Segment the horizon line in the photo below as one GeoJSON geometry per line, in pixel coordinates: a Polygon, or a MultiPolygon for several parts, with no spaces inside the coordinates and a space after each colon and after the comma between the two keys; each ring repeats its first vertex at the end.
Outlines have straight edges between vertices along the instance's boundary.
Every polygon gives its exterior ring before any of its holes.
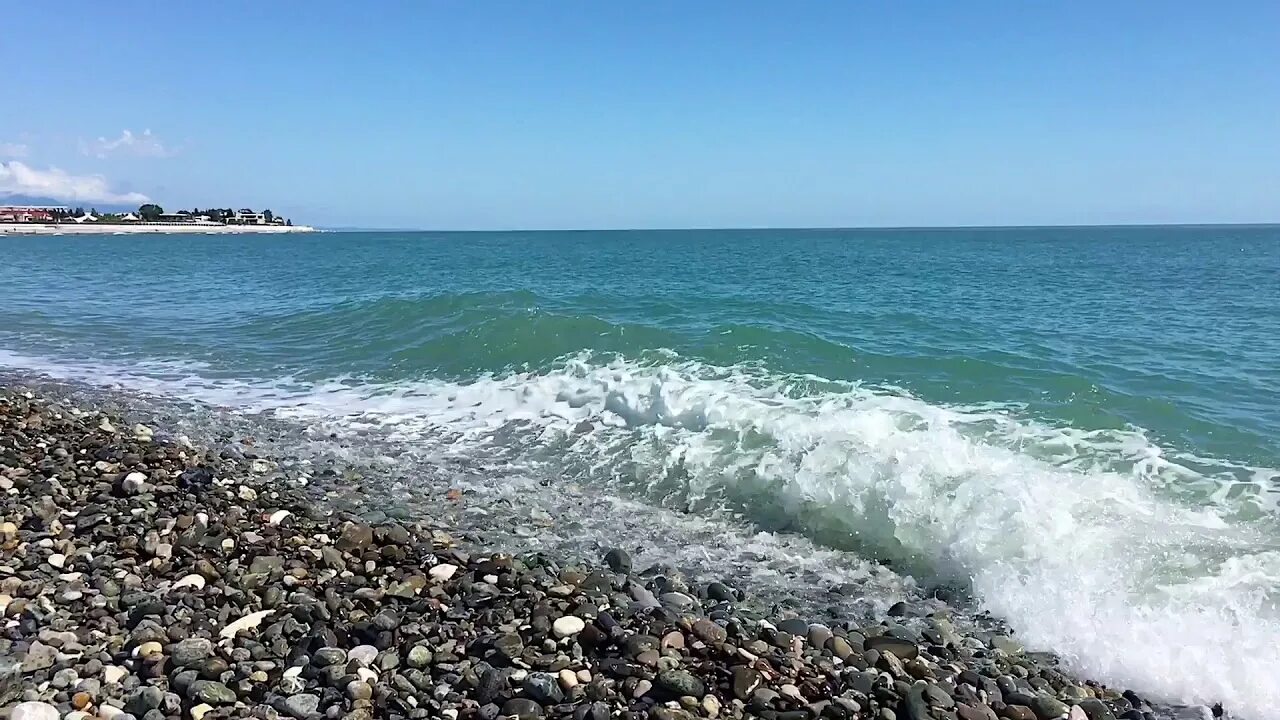
{"type": "Polygon", "coordinates": [[[850,231],[969,230],[1083,229],[1134,228],[1197,228],[1242,227],[1255,228],[1280,227],[1280,221],[1267,222],[1228,222],[1061,224],[983,225],[917,225],[813,226],[712,226],[635,228],[611,227],[587,228],[564,228],[446,229],[312,225],[318,230],[333,232],[412,232],[435,233],[474,233],[629,232],[750,231],[850,231]]]}

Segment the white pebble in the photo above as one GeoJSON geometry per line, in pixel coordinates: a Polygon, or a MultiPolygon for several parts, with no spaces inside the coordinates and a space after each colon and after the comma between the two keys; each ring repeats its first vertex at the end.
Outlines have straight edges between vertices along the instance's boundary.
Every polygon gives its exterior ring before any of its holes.
{"type": "Polygon", "coordinates": [[[255,628],[260,625],[263,619],[271,614],[275,611],[270,609],[253,612],[229,624],[220,631],[220,636],[229,639],[234,638],[239,631],[255,628]]]}
{"type": "Polygon", "coordinates": [[[193,587],[198,590],[202,589],[206,586],[206,582],[205,578],[198,574],[190,574],[185,576],[175,583],[171,588],[175,590],[187,587],[193,587]]]}
{"type": "Polygon", "coordinates": [[[270,525],[279,525],[281,522],[292,514],[289,510],[279,510],[270,516],[269,521],[270,525]]]}
{"type": "Polygon", "coordinates": [[[257,491],[250,487],[241,485],[238,490],[238,498],[245,501],[253,501],[257,500],[258,495],[257,491]]]}
{"type": "Polygon", "coordinates": [[[354,661],[365,667],[371,665],[377,656],[378,652],[376,647],[369,645],[360,645],[352,648],[348,651],[347,656],[348,661],[354,661]]]}
{"type": "Polygon", "coordinates": [[[62,554],[53,554],[47,560],[48,564],[58,569],[64,568],[66,561],[66,556],[62,554]]]}
{"type": "Polygon", "coordinates": [[[189,712],[192,720],[200,720],[209,712],[213,710],[212,706],[204,703],[202,703],[192,707],[189,712]]]}
{"type": "Polygon", "coordinates": [[[585,623],[581,618],[574,616],[564,616],[554,621],[552,629],[555,635],[560,638],[564,638],[572,636],[582,632],[585,628],[585,623]]]}
{"type": "Polygon", "coordinates": [[[430,577],[434,580],[441,583],[446,582],[453,577],[458,570],[458,566],[446,563],[441,563],[431,568],[429,572],[430,577]]]}
{"type": "Polygon", "coordinates": [[[102,674],[103,682],[107,684],[119,684],[123,678],[128,675],[128,671],[124,668],[116,666],[108,666],[103,669],[102,674]]]}
{"type": "Polygon", "coordinates": [[[59,720],[60,714],[56,707],[42,702],[23,702],[14,707],[10,714],[10,720],[59,720]]]}

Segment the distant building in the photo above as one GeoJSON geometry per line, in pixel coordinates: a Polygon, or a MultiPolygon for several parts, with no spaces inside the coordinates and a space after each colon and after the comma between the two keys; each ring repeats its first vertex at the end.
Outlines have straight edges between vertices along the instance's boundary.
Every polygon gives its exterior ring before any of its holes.
{"type": "Polygon", "coordinates": [[[237,224],[244,224],[259,225],[266,224],[265,214],[258,213],[246,208],[237,211],[229,221],[237,224]]]}
{"type": "Polygon", "coordinates": [[[137,222],[140,218],[136,215],[131,212],[129,212],[119,217],[119,220],[125,222],[137,222]]]}
{"type": "Polygon", "coordinates": [[[0,222],[30,222],[39,223],[55,221],[58,214],[65,213],[68,209],[63,206],[0,206],[0,222]]]}

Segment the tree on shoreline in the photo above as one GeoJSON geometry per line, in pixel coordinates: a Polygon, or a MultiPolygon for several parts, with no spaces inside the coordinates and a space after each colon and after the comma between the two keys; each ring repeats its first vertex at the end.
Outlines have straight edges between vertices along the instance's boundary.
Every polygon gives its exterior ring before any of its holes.
{"type": "Polygon", "coordinates": [[[156,204],[149,203],[141,205],[138,209],[138,213],[144,221],[154,221],[158,220],[160,215],[164,213],[163,208],[156,204]]]}

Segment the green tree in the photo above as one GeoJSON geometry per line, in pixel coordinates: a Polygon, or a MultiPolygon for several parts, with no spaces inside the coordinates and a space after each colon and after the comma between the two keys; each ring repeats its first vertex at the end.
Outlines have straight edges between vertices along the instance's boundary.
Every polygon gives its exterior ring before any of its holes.
{"type": "Polygon", "coordinates": [[[158,220],[160,215],[165,212],[161,206],[151,203],[141,205],[138,209],[138,213],[143,220],[150,221],[158,220]]]}
{"type": "Polygon", "coordinates": [[[84,215],[84,209],[81,207],[76,207],[73,212],[73,216],[80,217],[84,215]]]}
{"type": "Polygon", "coordinates": [[[267,223],[272,223],[274,219],[274,214],[270,209],[266,209],[263,214],[264,218],[267,223]]]}

